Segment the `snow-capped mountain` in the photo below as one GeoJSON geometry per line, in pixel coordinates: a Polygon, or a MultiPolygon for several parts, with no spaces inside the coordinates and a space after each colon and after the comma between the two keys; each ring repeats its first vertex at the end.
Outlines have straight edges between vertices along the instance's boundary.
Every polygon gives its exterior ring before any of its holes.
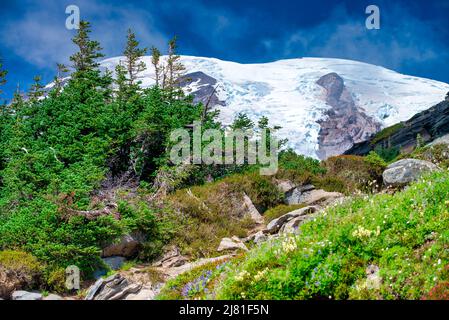
{"type": "MultiPolygon", "coordinates": [[[[345,130],[346,122],[351,123],[357,118],[363,118],[359,126],[353,124],[346,144],[357,142],[381,128],[403,121],[443,100],[449,89],[448,84],[432,80],[404,75],[382,67],[349,60],[321,58],[308,58],[292,59],[260,64],[243,64],[210,58],[182,56],[181,61],[186,67],[189,80],[183,83],[184,90],[193,94],[200,101],[211,99],[216,109],[220,109],[220,120],[225,124],[230,124],[238,112],[244,112],[256,122],[262,116],[268,116],[271,124],[282,126],[278,134],[283,138],[288,138],[290,147],[302,154],[318,158],[329,156],[332,152],[320,152],[320,142],[326,140],[332,144],[332,135],[340,135],[345,130]],[[338,118],[342,121],[327,121],[332,117],[346,112],[344,108],[348,105],[360,115],[338,118]],[[329,84],[329,79],[319,80],[328,74],[336,74],[337,84],[333,83],[329,84]],[[322,138],[324,123],[328,134],[327,139],[322,138]],[[332,126],[339,126],[339,131],[332,132],[332,126]],[[368,125],[371,129],[358,133],[368,125]]],[[[148,69],[140,74],[143,87],[151,86],[154,82],[154,74],[151,63],[151,57],[143,57],[148,69]]],[[[116,57],[101,61],[101,67],[113,71],[123,57],[116,57]]],[[[350,144],[343,148],[351,148],[350,144]]]]}

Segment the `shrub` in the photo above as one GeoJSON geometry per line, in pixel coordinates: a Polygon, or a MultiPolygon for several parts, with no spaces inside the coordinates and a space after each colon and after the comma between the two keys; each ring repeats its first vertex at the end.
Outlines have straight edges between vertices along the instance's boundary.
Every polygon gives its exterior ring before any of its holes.
{"type": "Polygon", "coordinates": [[[350,155],[337,156],[328,158],[327,160],[323,161],[323,165],[326,169],[326,174],[315,179],[314,182],[324,189],[330,191],[337,191],[349,194],[357,190],[372,192],[374,189],[379,189],[382,183],[382,173],[386,166],[386,163],[378,156],[374,153],[370,153],[367,157],[363,157],[350,155]]]}
{"type": "Polygon", "coordinates": [[[8,298],[13,291],[21,289],[31,289],[40,284],[43,269],[43,265],[39,263],[37,259],[28,253],[17,251],[12,251],[9,250],[5,251],[0,251],[0,297],[4,298],[8,298]]]}

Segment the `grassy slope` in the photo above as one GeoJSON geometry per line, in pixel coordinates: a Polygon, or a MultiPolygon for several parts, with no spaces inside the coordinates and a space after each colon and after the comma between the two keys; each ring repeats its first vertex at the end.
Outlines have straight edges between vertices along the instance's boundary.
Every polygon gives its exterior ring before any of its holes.
{"type": "MultiPolygon", "coordinates": [[[[243,258],[229,264],[214,283],[215,288],[208,288],[210,293],[196,292],[195,298],[242,299],[308,299],[312,298],[353,299],[420,299],[436,286],[444,286],[449,277],[446,267],[449,263],[449,173],[441,171],[414,184],[407,189],[394,195],[381,194],[356,198],[342,205],[330,208],[321,217],[302,226],[300,236],[283,238],[254,248],[243,258]],[[378,266],[380,270],[381,284],[376,288],[370,288],[366,281],[366,268],[372,264],[378,266]]],[[[183,286],[195,281],[194,277],[185,276],[190,282],[178,281],[175,290],[182,290],[183,286]]],[[[165,291],[167,297],[168,287],[165,291]]]]}

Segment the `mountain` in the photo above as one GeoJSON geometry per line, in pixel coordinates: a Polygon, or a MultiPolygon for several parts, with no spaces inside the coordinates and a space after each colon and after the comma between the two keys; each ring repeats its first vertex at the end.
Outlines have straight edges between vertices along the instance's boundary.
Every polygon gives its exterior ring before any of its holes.
{"type": "MultiPolygon", "coordinates": [[[[260,64],[243,64],[210,58],[187,56],[182,56],[181,61],[186,67],[187,73],[185,78],[181,83],[185,91],[194,95],[196,101],[206,103],[210,100],[210,105],[220,110],[220,120],[225,124],[230,124],[238,112],[244,112],[255,121],[262,116],[267,116],[273,125],[283,126],[278,135],[289,140],[289,146],[299,153],[316,158],[325,158],[331,155],[340,154],[352,147],[354,143],[362,142],[383,128],[405,120],[441,101],[449,90],[448,84],[432,80],[404,75],[381,67],[349,60],[321,58],[308,58],[292,59],[260,64]]],[[[148,69],[140,74],[143,87],[151,86],[154,82],[150,56],[142,58],[148,69]]],[[[101,61],[101,68],[113,70],[123,57],[116,57],[101,61]]]]}

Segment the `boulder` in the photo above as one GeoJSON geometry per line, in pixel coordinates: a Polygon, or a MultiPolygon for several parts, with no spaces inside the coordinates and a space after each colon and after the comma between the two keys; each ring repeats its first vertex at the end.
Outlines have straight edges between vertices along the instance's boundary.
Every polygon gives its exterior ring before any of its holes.
{"type": "Polygon", "coordinates": [[[254,205],[251,199],[245,194],[243,199],[244,201],[244,206],[246,210],[254,222],[258,224],[263,224],[264,220],[262,216],[254,205]]]}
{"type": "Polygon", "coordinates": [[[151,287],[143,287],[140,291],[134,294],[130,294],[124,299],[127,300],[154,300],[154,299],[156,295],[156,291],[151,287]]]}
{"type": "Polygon", "coordinates": [[[168,248],[161,258],[160,258],[153,263],[153,267],[158,267],[169,268],[182,266],[188,262],[187,258],[181,255],[179,248],[175,246],[173,246],[168,248]]]}
{"type": "Polygon", "coordinates": [[[254,236],[254,243],[258,244],[263,242],[267,240],[269,238],[262,232],[264,231],[261,231],[257,232],[254,236]]]}
{"type": "Polygon", "coordinates": [[[313,206],[309,206],[299,209],[298,209],[283,215],[281,217],[274,219],[268,224],[266,228],[265,233],[273,234],[278,232],[283,226],[285,224],[294,218],[301,216],[309,215],[310,214],[316,212],[320,208],[313,206]]]}
{"type": "Polygon", "coordinates": [[[280,230],[280,233],[287,234],[298,233],[298,229],[300,225],[304,223],[306,221],[312,219],[317,215],[314,214],[311,214],[307,215],[302,215],[294,218],[289,221],[282,226],[280,230]]]}
{"type": "Polygon", "coordinates": [[[398,187],[407,185],[408,184],[419,179],[426,172],[438,170],[438,166],[430,162],[421,160],[413,159],[403,159],[389,165],[383,173],[383,177],[384,183],[388,186],[398,187]]]}
{"type": "Polygon", "coordinates": [[[315,188],[313,185],[309,184],[301,186],[292,189],[285,194],[285,203],[289,205],[292,205],[301,203],[301,201],[303,193],[314,190],[315,188]]]}
{"type": "Polygon", "coordinates": [[[340,198],[344,195],[338,192],[328,192],[324,190],[320,189],[321,190],[312,190],[301,193],[301,195],[299,199],[299,203],[303,203],[307,205],[318,205],[316,204],[324,205],[328,205],[340,198]]]}
{"type": "Polygon", "coordinates": [[[281,192],[286,193],[296,188],[296,184],[295,184],[289,180],[277,180],[276,183],[278,188],[281,192]]]}
{"type": "Polygon", "coordinates": [[[42,294],[34,292],[31,292],[19,290],[20,291],[14,291],[11,296],[11,299],[14,300],[42,300],[42,294]]]}
{"type": "Polygon", "coordinates": [[[217,251],[233,250],[237,250],[242,249],[240,250],[248,251],[247,247],[245,245],[239,238],[234,236],[235,237],[229,238],[223,238],[220,243],[219,248],[218,246],[217,251]]]}
{"type": "Polygon", "coordinates": [[[116,274],[104,279],[100,279],[93,285],[89,289],[85,298],[85,300],[121,300],[126,298],[130,294],[135,294],[139,292],[141,288],[141,284],[131,283],[125,278],[121,274],[116,274]]]}
{"type": "Polygon", "coordinates": [[[137,234],[126,234],[128,235],[123,235],[120,239],[118,243],[112,244],[103,249],[102,253],[102,257],[107,257],[118,256],[130,258],[135,256],[138,252],[144,239],[143,235],[137,234]]]}

